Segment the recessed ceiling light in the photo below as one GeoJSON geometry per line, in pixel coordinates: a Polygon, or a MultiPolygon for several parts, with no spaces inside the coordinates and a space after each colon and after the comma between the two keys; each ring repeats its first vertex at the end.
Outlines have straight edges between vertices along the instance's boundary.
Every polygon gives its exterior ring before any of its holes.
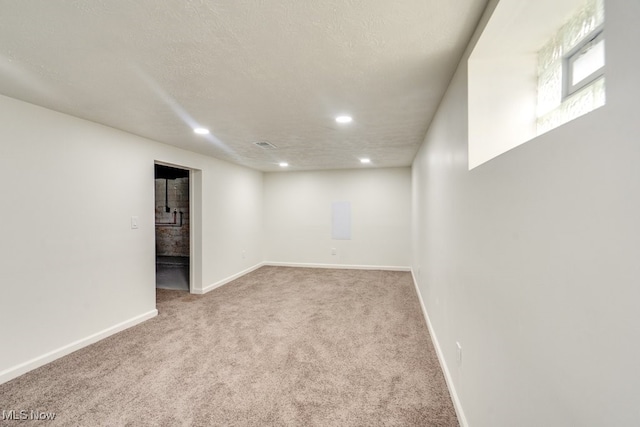
{"type": "Polygon", "coordinates": [[[345,115],[343,116],[339,116],[335,118],[336,122],[341,123],[349,123],[353,120],[351,116],[347,116],[345,115]]]}
{"type": "Polygon", "coordinates": [[[287,167],[289,166],[287,162],[281,162],[280,161],[279,166],[285,168],[283,167],[287,167]]]}
{"type": "Polygon", "coordinates": [[[204,128],[195,128],[194,131],[194,133],[201,135],[206,135],[210,133],[210,132],[208,129],[204,128]]]}
{"type": "Polygon", "coordinates": [[[366,164],[370,163],[372,161],[368,158],[361,158],[360,161],[361,163],[366,164]]]}

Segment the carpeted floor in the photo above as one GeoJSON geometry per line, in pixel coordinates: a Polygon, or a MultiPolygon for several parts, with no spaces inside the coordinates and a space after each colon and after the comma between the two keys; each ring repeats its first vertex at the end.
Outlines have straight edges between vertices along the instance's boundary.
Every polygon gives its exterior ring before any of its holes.
{"type": "MultiPolygon", "coordinates": [[[[457,426],[458,422],[419,305],[410,274],[405,272],[338,270],[274,267],[263,267],[201,297],[178,291],[157,290],[159,316],[51,363],[0,386],[0,410],[56,412],[56,420],[46,425],[95,426],[195,425],[205,426],[457,426]]],[[[0,421],[0,425],[43,425],[42,421],[0,421]]]]}

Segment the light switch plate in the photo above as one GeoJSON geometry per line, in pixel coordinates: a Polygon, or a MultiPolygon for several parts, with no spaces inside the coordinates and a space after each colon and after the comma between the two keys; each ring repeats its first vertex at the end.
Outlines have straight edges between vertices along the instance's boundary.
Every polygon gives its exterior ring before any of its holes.
{"type": "Polygon", "coordinates": [[[139,227],[138,223],[139,221],[139,217],[137,216],[132,216],[131,219],[131,229],[138,229],[139,227]]]}

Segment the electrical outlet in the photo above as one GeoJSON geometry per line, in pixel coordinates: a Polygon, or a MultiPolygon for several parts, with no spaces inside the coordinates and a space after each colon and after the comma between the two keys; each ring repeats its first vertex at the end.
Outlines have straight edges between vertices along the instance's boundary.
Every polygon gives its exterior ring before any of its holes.
{"type": "Polygon", "coordinates": [[[331,254],[334,255],[338,254],[337,253],[337,252],[336,248],[332,248],[331,250],[331,254]]]}
{"type": "Polygon", "coordinates": [[[461,366],[462,364],[462,347],[460,343],[458,342],[456,342],[456,351],[457,349],[456,358],[458,366],[461,366]]]}
{"type": "Polygon", "coordinates": [[[243,259],[247,258],[246,257],[246,251],[244,250],[242,250],[241,253],[243,259]]]}

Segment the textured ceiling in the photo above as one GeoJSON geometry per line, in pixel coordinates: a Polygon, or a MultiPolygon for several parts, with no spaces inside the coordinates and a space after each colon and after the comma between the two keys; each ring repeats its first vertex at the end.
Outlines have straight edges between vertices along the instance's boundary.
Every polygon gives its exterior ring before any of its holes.
{"type": "Polygon", "coordinates": [[[266,0],[0,0],[0,93],[169,144],[264,171],[279,170],[278,162],[287,161],[293,170],[330,169],[360,167],[359,157],[370,157],[374,168],[410,165],[487,0],[326,0],[320,1],[266,0]],[[354,122],[339,126],[333,119],[340,114],[352,115],[354,122]],[[264,151],[252,143],[267,140],[279,148],[264,151]],[[191,132],[194,126],[208,127],[212,134],[202,137],[191,132]]]}

